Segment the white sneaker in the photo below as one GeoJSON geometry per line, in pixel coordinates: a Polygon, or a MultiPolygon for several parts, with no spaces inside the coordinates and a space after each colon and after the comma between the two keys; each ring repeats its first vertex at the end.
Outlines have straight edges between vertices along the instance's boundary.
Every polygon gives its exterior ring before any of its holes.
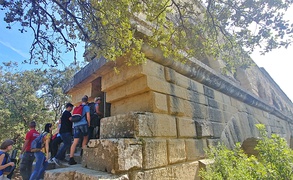
{"type": "Polygon", "coordinates": [[[53,159],[52,157],[52,161],[58,166],[60,166],[60,164],[59,160],[54,157],[53,159]]]}

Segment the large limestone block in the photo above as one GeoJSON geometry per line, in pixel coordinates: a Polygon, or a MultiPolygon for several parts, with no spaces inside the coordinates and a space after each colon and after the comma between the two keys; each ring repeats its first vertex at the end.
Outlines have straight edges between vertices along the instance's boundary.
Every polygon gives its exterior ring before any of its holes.
{"type": "Polygon", "coordinates": [[[148,91],[149,89],[147,85],[147,78],[146,76],[142,76],[142,77],[136,79],[123,85],[111,90],[107,91],[107,102],[112,103],[115,101],[132,96],[143,93],[148,91]]]}
{"type": "Polygon", "coordinates": [[[207,167],[211,165],[215,162],[214,159],[201,159],[203,160],[199,160],[199,169],[204,169],[205,171],[207,167]]]}
{"type": "Polygon", "coordinates": [[[144,139],[143,142],[143,169],[148,169],[160,167],[165,166],[168,164],[167,153],[167,144],[166,140],[160,139],[144,139]]]}
{"type": "Polygon", "coordinates": [[[112,89],[114,89],[122,85],[132,81],[134,79],[136,79],[144,75],[142,73],[142,69],[143,69],[141,65],[137,65],[139,66],[125,66],[119,67],[119,73],[117,73],[113,70],[108,72],[107,74],[103,75],[102,80],[102,91],[106,92],[112,89]]]}
{"type": "Polygon", "coordinates": [[[72,102],[73,104],[77,104],[77,103],[81,102],[83,96],[86,95],[91,96],[92,94],[92,88],[93,88],[91,83],[90,83],[86,85],[78,88],[79,89],[74,89],[74,91],[72,90],[73,91],[69,94],[72,96],[72,102]]]}
{"type": "Polygon", "coordinates": [[[150,113],[144,112],[146,113],[138,112],[130,112],[130,113],[122,115],[113,116],[108,118],[103,118],[101,121],[101,129],[100,136],[102,139],[111,138],[122,138],[145,137],[177,137],[176,124],[175,117],[165,114],[150,113]]]}
{"type": "Polygon", "coordinates": [[[185,161],[186,159],[185,143],[183,139],[169,139],[168,141],[167,139],[168,152],[168,156],[169,164],[172,164],[185,161]]]}
{"type": "Polygon", "coordinates": [[[188,98],[187,93],[187,89],[184,88],[174,84],[168,82],[163,79],[163,80],[160,78],[150,76],[149,75],[147,79],[148,83],[148,87],[152,90],[161,93],[165,94],[170,95],[184,99],[186,99],[188,98]]]}
{"type": "Polygon", "coordinates": [[[131,83],[134,80],[146,75],[155,77],[160,78],[160,79],[164,77],[164,67],[161,65],[150,60],[147,60],[145,64],[133,66],[129,66],[125,65],[118,67],[119,73],[117,73],[113,71],[111,71],[104,75],[102,79],[102,91],[107,92],[125,84],[131,83]]]}
{"type": "Polygon", "coordinates": [[[214,135],[213,131],[212,124],[210,121],[202,120],[195,120],[196,129],[197,133],[197,136],[201,138],[202,137],[213,137],[214,135]]]}
{"type": "Polygon", "coordinates": [[[185,142],[187,158],[187,161],[190,161],[197,160],[205,158],[205,149],[207,149],[207,143],[205,139],[186,139],[185,142]]]}
{"type": "Polygon", "coordinates": [[[142,145],[141,141],[133,139],[96,139],[94,140],[90,140],[88,144],[89,148],[84,149],[82,160],[82,165],[90,169],[102,171],[110,172],[114,174],[132,169],[140,169],[142,166],[142,145]]]}
{"type": "Polygon", "coordinates": [[[222,122],[224,121],[222,113],[223,112],[218,109],[213,108],[209,107],[208,110],[208,119],[209,121],[218,122],[222,122]]]}
{"type": "Polygon", "coordinates": [[[130,176],[130,179],[137,180],[198,180],[200,179],[198,175],[199,167],[199,165],[197,161],[196,162],[192,162],[179,164],[174,165],[161,168],[137,172],[132,172],[130,176]]]}
{"type": "Polygon", "coordinates": [[[168,112],[167,96],[164,94],[154,92],[152,93],[153,95],[153,101],[151,105],[152,105],[153,112],[167,114],[168,112]]]}
{"type": "Polygon", "coordinates": [[[188,101],[184,101],[184,113],[186,117],[188,117],[198,119],[206,119],[208,116],[208,109],[207,105],[204,105],[199,103],[188,101]]]}
{"type": "Polygon", "coordinates": [[[126,112],[135,111],[142,111],[153,112],[152,101],[153,103],[153,97],[151,92],[147,92],[142,94],[141,94],[123,99],[119,101],[114,101],[116,102],[111,103],[111,115],[114,116],[120,114],[125,114],[126,112]]]}
{"type": "Polygon", "coordinates": [[[184,104],[184,100],[180,98],[172,96],[168,96],[168,102],[169,114],[180,116],[184,115],[185,111],[184,104]]]}
{"type": "Polygon", "coordinates": [[[149,91],[144,93],[136,95],[121,99],[117,101],[111,103],[111,114],[114,115],[121,114],[125,114],[126,112],[135,111],[144,111],[148,112],[161,113],[165,114],[168,113],[167,98],[168,97],[164,94],[158,93],[151,91],[149,91]]]}
{"type": "Polygon", "coordinates": [[[204,94],[203,85],[185,76],[180,74],[174,70],[167,67],[165,67],[165,77],[166,81],[167,81],[183,88],[194,91],[195,92],[201,93],[204,94]]]}
{"type": "Polygon", "coordinates": [[[176,117],[177,123],[178,137],[181,138],[196,138],[197,136],[195,121],[193,119],[181,118],[178,117],[177,119],[176,117]]]}
{"type": "Polygon", "coordinates": [[[220,138],[223,131],[225,127],[225,123],[211,122],[212,121],[202,120],[195,120],[197,136],[200,137],[207,137],[220,138]]]}

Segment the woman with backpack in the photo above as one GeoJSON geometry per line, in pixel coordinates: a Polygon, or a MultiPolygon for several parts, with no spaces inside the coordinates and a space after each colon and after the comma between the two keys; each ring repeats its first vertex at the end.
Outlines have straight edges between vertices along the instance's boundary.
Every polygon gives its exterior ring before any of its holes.
{"type": "MultiPolygon", "coordinates": [[[[34,151],[34,154],[36,161],[35,167],[33,172],[31,175],[30,180],[38,180],[42,178],[46,169],[48,165],[49,155],[49,144],[51,139],[52,125],[51,123],[47,123],[45,126],[44,132],[39,135],[40,136],[42,145],[41,148],[34,151]]],[[[36,139],[38,139],[37,137],[36,139]]]]}
{"type": "Polygon", "coordinates": [[[14,141],[12,140],[6,140],[1,144],[0,149],[0,180],[3,180],[10,179],[4,176],[5,169],[10,168],[11,168],[8,173],[10,173],[14,167],[15,166],[14,162],[7,162],[9,158],[9,154],[6,153],[9,152],[11,150],[14,143],[14,141]]]}

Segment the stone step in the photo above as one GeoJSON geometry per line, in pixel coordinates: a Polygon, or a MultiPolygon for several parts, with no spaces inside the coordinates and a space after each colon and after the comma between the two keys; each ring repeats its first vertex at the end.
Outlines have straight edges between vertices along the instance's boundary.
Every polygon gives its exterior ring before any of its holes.
{"type": "Polygon", "coordinates": [[[61,180],[59,179],[66,180],[113,180],[129,180],[129,178],[127,174],[123,175],[114,175],[109,173],[98,171],[88,169],[83,167],[79,164],[75,165],[74,165],[64,168],[60,168],[46,171],[44,178],[44,180],[50,180],[54,179],[61,180]]]}
{"type": "Polygon", "coordinates": [[[108,172],[113,174],[122,173],[131,169],[131,170],[138,169],[142,168],[142,141],[135,139],[97,139],[95,140],[90,140],[88,144],[88,148],[84,149],[82,160],[82,165],[87,168],[99,171],[103,171],[108,172]]]}

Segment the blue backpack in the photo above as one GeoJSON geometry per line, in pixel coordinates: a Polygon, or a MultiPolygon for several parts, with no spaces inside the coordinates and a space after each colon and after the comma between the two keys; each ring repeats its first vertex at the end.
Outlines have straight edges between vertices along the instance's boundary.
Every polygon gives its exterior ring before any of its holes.
{"type": "MultiPolygon", "coordinates": [[[[0,155],[5,154],[5,158],[4,156],[5,160],[4,158],[5,161],[2,162],[2,165],[4,165],[10,162],[11,162],[11,158],[7,152],[0,151],[0,155]]],[[[14,171],[15,167],[16,166],[9,166],[3,169],[2,170],[4,175],[8,175],[12,172],[14,171]]]]}
{"type": "Polygon", "coordinates": [[[42,148],[43,143],[43,139],[47,134],[47,132],[44,132],[41,134],[36,138],[32,141],[31,146],[31,152],[36,152],[41,150],[42,148]]]}

